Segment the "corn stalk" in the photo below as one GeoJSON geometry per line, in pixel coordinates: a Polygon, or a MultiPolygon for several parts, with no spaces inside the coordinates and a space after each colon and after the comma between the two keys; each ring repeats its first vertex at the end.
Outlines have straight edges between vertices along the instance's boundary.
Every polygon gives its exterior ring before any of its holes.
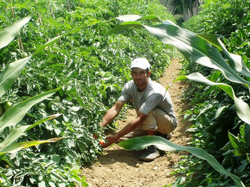
{"type": "MultiPolygon", "coordinates": [[[[154,16],[146,16],[142,17],[137,15],[126,15],[117,17],[117,19],[123,21],[106,34],[110,34],[132,27],[145,29],[163,43],[175,46],[183,55],[187,60],[211,68],[221,71],[225,78],[232,82],[240,84],[250,89],[250,83],[241,76],[250,77],[250,73],[248,69],[245,65],[241,57],[237,55],[229,53],[221,41],[215,35],[201,34],[197,34],[181,28],[172,22],[170,21],[163,21],[154,16]],[[138,20],[151,20],[160,23],[159,25],[148,26],[140,23],[138,20]],[[222,51],[225,58],[221,55],[222,51]],[[226,62],[227,59],[229,63],[226,62]]],[[[142,138],[129,140],[119,144],[122,147],[129,150],[140,150],[152,144],[163,150],[167,151],[178,150],[178,151],[187,150],[199,158],[207,161],[214,169],[223,174],[230,176],[238,187],[244,186],[240,178],[228,172],[219,164],[215,158],[204,151],[197,148],[180,146],[170,143],[170,142],[152,137],[147,138],[141,137],[142,138]]],[[[234,100],[236,108],[236,112],[240,119],[246,123],[249,128],[250,122],[250,109],[247,103],[245,103],[241,98],[237,98],[232,87],[223,83],[215,83],[207,79],[199,73],[195,73],[184,77],[178,77],[175,81],[182,79],[187,78],[203,85],[213,86],[217,86],[229,95],[234,100]]]]}

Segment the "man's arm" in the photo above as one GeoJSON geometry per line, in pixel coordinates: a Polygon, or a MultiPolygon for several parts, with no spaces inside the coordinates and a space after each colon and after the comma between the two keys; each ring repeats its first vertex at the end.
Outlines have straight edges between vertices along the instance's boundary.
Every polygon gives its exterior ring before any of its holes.
{"type": "Polygon", "coordinates": [[[117,133],[118,140],[121,136],[122,137],[135,129],[141,125],[142,125],[143,122],[147,116],[148,115],[146,115],[139,111],[137,118],[132,121],[128,124],[122,129],[118,132],[117,133]]]}
{"type": "Polygon", "coordinates": [[[101,147],[107,147],[113,143],[114,143],[121,137],[132,131],[141,125],[142,125],[143,122],[147,116],[148,115],[146,115],[141,112],[139,112],[137,118],[128,124],[122,129],[114,135],[110,135],[106,137],[107,143],[106,143],[101,147]]]}
{"type": "Polygon", "coordinates": [[[116,116],[118,116],[119,113],[126,102],[121,101],[117,101],[114,106],[110,108],[104,116],[103,119],[103,121],[98,124],[103,127],[107,126],[107,124],[111,123],[116,116]]]}

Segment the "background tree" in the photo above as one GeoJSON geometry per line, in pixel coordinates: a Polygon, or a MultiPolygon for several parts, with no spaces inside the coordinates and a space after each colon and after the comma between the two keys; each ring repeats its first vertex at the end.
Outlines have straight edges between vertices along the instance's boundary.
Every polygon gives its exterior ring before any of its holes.
{"type": "Polygon", "coordinates": [[[186,21],[192,17],[193,16],[198,14],[199,10],[199,6],[200,6],[205,2],[201,0],[159,0],[159,2],[165,6],[175,17],[178,24],[181,25],[182,23],[182,22],[186,21]]]}

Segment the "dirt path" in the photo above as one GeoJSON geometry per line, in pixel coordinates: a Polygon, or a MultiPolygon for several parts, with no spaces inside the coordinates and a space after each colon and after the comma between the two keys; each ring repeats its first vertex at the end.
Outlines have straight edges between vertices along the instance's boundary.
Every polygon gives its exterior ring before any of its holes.
{"type": "MultiPolygon", "coordinates": [[[[114,145],[105,149],[103,155],[99,156],[98,161],[91,167],[82,169],[82,173],[85,177],[90,187],[161,187],[174,182],[177,177],[170,174],[180,159],[180,157],[183,153],[166,152],[166,154],[152,162],[143,162],[138,160],[138,159],[142,151],[127,151],[116,145],[114,145]]],[[[190,137],[186,130],[190,124],[183,122],[183,118],[182,109],[186,106],[181,102],[180,97],[181,93],[185,85],[179,81],[170,86],[169,90],[168,90],[171,96],[176,114],[178,118],[178,127],[173,133],[173,135],[170,141],[180,145],[186,145],[189,141],[190,137]]],[[[165,88],[177,77],[181,66],[177,60],[173,60],[171,65],[167,69],[164,75],[159,81],[165,88]]],[[[120,128],[122,127],[135,118],[135,114],[134,110],[128,110],[127,119],[118,122],[120,128]]]]}

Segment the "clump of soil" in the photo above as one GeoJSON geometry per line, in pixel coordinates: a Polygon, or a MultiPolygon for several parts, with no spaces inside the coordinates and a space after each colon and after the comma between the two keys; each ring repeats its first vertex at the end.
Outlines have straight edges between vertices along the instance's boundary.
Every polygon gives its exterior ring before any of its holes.
{"type": "MultiPolygon", "coordinates": [[[[138,187],[142,186],[153,187],[161,187],[165,185],[173,183],[176,179],[178,177],[170,174],[173,170],[174,166],[180,161],[180,156],[187,153],[181,152],[167,152],[162,156],[151,162],[143,162],[138,159],[143,151],[127,151],[117,145],[114,145],[104,149],[103,155],[100,155],[97,162],[93,166],[82,168],[82,173],[86,178],[86,180],[90,187],[138,187]]],[[[178,119],[178,127],[176,128],[170,141],[176,144],[185,145],[190,141],[190,135],[186,131],[190,124],[186,121],[183,120],[183,109],[185,105],[180,98],[182,91],[186,85],[182,82],[178,81],[170,86],[168,90],[171,96],[175,112],[178,119]]],[[[182,65],[175,58],[167,69],[160,82],[165,88],[178,76],[181,66],[182,65]]],[[[135,111],[131,109],[127,114],[127,118],[121,121],[118,121],[119,128],[122,128],[136,117],[135,111]]]]}

